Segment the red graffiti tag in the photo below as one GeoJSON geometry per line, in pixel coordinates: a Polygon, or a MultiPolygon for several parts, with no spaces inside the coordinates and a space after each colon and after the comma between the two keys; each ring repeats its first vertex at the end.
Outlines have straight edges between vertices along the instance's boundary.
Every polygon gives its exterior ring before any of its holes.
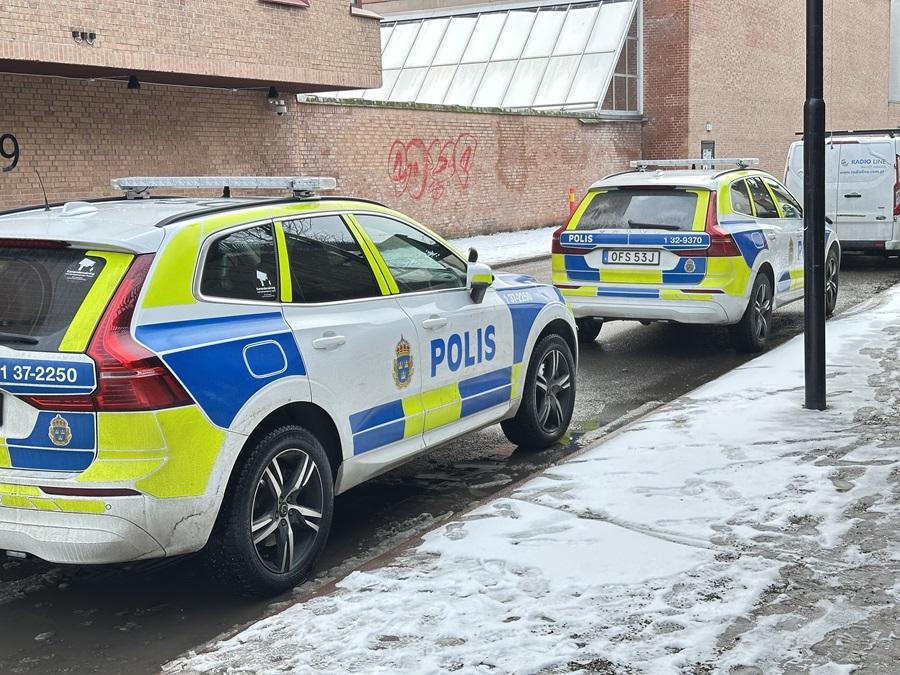
{"type": "Polygon", "coordinates": [[[407,194],[415,200],[420,199],[428,192],[435,201],[444,196],[449,181],[454,181],[461,190],[467,189],[474,166],[474,157],[477,147],[477,140],[471,134],[461,134],[456,139],[445,142],[435,138],[428,146],[421,138],[414,138],[408,141],[396,140],[392,143],[389,153],[389,176],[397,196],[407,194]]]}

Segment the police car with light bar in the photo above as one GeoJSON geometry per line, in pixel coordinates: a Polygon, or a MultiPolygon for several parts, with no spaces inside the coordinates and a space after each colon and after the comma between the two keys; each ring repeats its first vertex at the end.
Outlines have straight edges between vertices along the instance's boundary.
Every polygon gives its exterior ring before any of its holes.
{"type": "MultiPolygon", "coordinates": [[[[567,223],[554,233],[552,245],[553,282],[571,306],[578,322],[580,342],[594,342],[605,320],[626,320],[728,325],[737,349],[758,353],[767,346],[773,310],[804,297],[803,219],[801,206],[789,191],[770,174],[750,168],[759,161],[751,159],[689,159],[632,162],[633,170],[609,176],[593,185],[567,223]]],[[[841,249],[831,225],[826,223],[826,311],[830,317],[837,303],[841,249]]]]}
{"type": "Polygon", "coordinates": [[[577,349],[575,323],[558,290],[527,277],[495,274],[471,252],[467,260],[441,238],[400,213],[370,201],[318,195],[336,184],[328,178],[144,178],[114,180],[123,197],[15,210],[0,215],[0,551],[62,563],[108,563],[182,554],[202,550],[221,578],[246,594],[267,595],[293,586],[307,575],[329,536],[334,496],[435,446],[497,422],[515,444],[544,448],[558,442],[570,423],[574,404],[577,349]],[[223,198],[154,198],[148,194],[153,189],[223,189],[223,198]],[[294,194],[288,199],[232,198],[235,188],[285,188],[294,194]]]}

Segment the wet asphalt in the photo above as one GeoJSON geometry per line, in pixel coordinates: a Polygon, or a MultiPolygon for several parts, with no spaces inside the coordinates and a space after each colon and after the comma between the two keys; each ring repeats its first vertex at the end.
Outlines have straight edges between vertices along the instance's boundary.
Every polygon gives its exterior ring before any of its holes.
{"type": "MultiPolygon", "coordinates": [[[[596,343],[581,349],[577,402],[572,428],[564,444],[540,453],[521,451],[505,440],[498,427],[492,427],[433,451],[338,498],[331,539],[312,582],[271,602],[247,601],[211,584],[197,558],[105,567],[60,567],[36,561],[0,560],[0,673],[153,673],[179,654],[273,611],[332,579],[340,577],[371,558],[486,497],[549,466],[582,447],[582,436],[656,403],[668,401],[749,360],[731,347],[726,329],[618,322],[605,325],[596,343]]],[[[900,261],[847,257],[842,268],[838,314],[900,281],[900,261]]],[[[773,324],[773,344],[779,344],[803,331],[803,306],[799,302],[776,312],[773,324]]],[[[504,271],[528,274],[549,282],[549,264],[547,259],[505,267],[504,271]]]]}

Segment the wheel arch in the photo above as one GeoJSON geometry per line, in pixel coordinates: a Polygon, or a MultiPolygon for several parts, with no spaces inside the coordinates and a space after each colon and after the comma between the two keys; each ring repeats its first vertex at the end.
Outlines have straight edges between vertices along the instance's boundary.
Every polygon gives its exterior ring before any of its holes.
{"type": "Polygon", "coordinates": [[[536,345],[546,336],[552,334],[558,334],[565,340],[568,345],[577,364],[578,354],[577,337],[571,325],[563,319],[559,318],[555,318],[546,324],[539,333],[534,344],[536,345]]]}

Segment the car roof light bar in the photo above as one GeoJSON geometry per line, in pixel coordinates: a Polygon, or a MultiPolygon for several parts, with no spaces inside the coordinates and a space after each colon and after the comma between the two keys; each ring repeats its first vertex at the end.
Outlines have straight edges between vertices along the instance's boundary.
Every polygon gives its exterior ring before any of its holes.
{"type": "Polygon", "coordinates": [[[158,177],[129,177],[112,179],[111,186],[115,189],[124,191],[127,198],[141,198],[149,196],[150,190],[156,188],[195,190],[200,189],[222,189],[224,197],[231,197],[231,189],[281,189],[291,191],[295,197],[308,197],[317,192],[336,189],[336,179],[331,177],[301,176],[205,176],[158,177]]]}
{"type": "Polygon", "coordinates": [[[719,166],[736,166],[742,168],[759,165],[759,159],[755,158],[710,158],[706,159],[702,158],[694,158],[691,159],[638,160],[630,162],[631,167],[642,171],[651,167],[685,167],[694,168],[698,167],[709,168],[713,168],[719,166]]]}

